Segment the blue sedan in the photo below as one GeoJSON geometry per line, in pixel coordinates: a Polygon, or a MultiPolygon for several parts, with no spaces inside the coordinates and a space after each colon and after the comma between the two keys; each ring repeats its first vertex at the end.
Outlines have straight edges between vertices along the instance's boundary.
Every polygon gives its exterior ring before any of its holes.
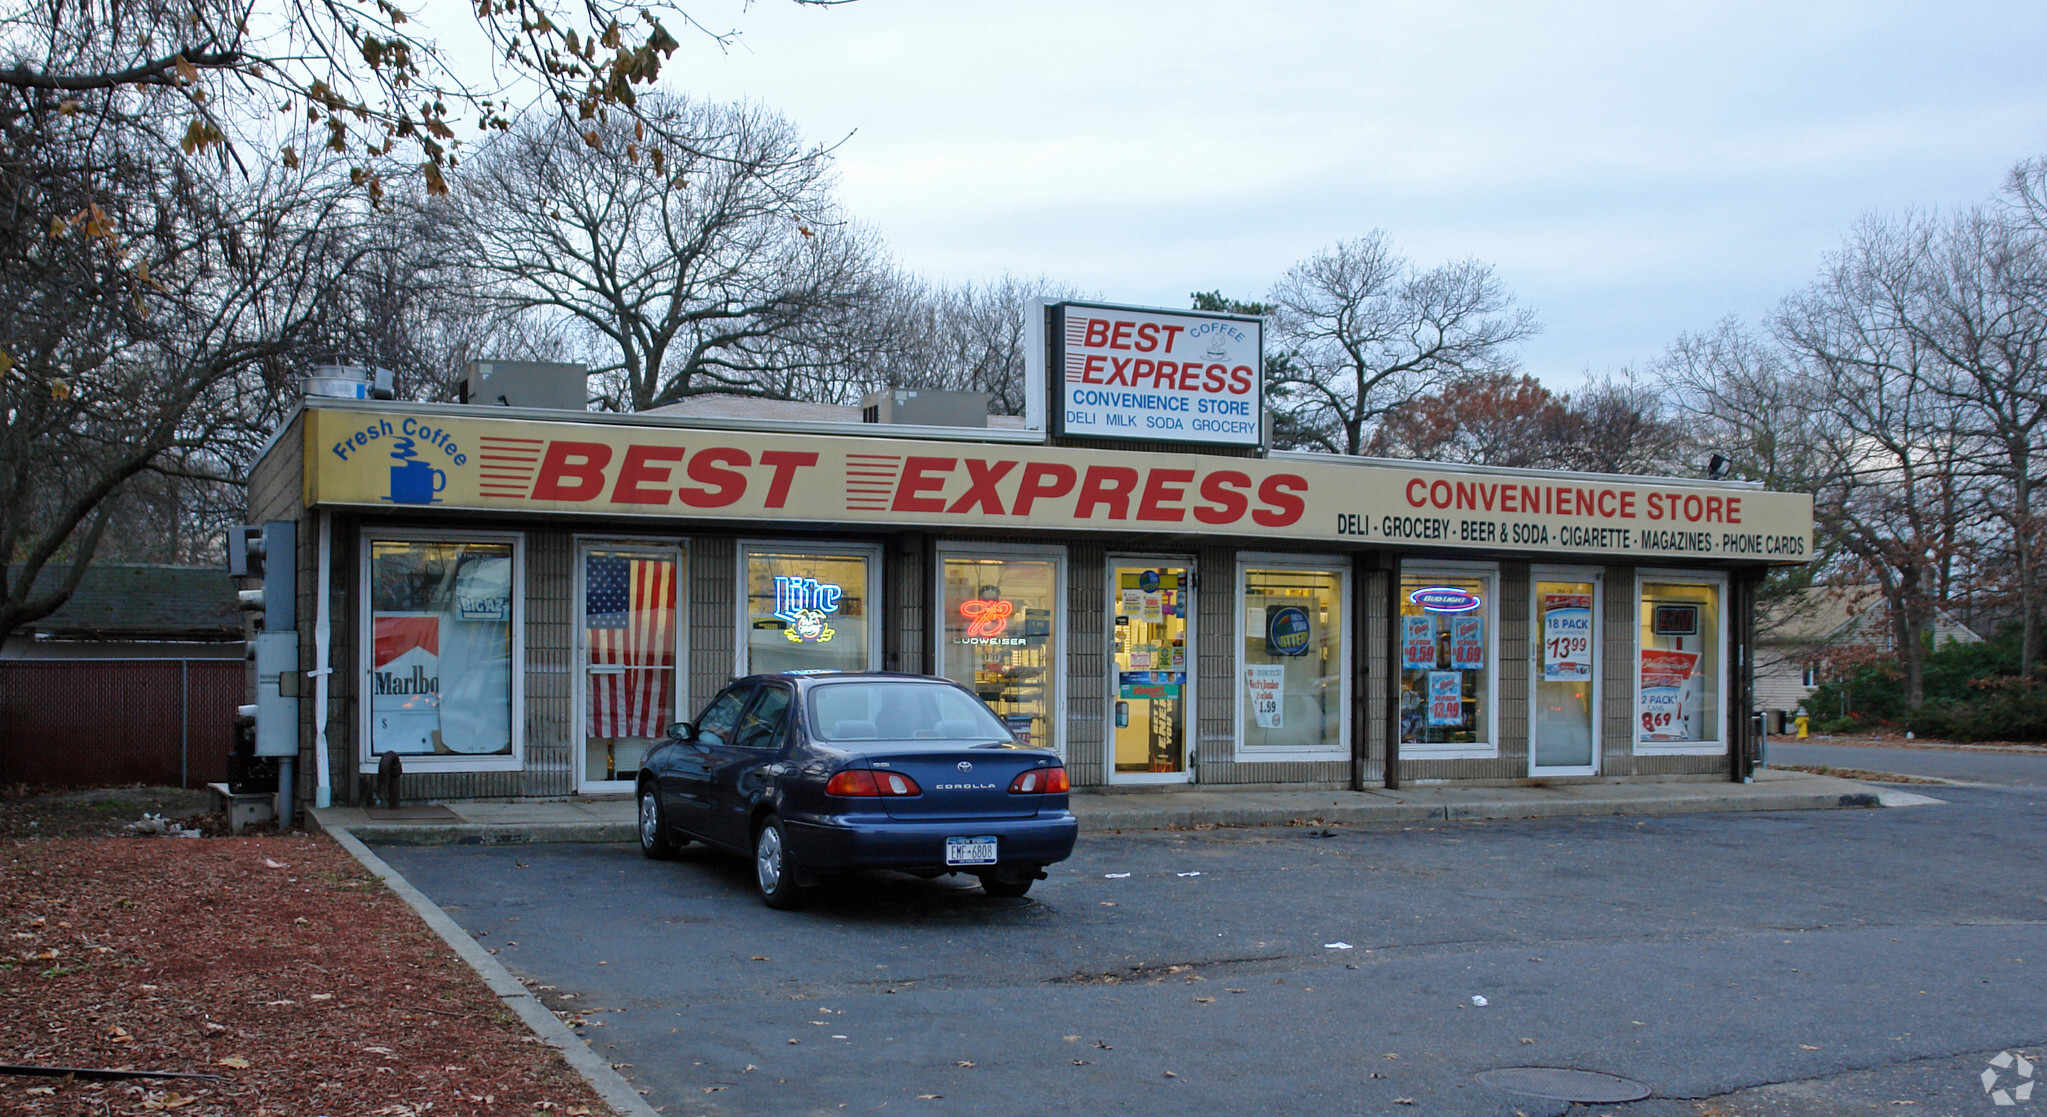
{"type": "Polygon", "coordinates": [[[1070,857],[1078,831],[1068,803],[1068,775],[1056,753],[1022,745],[974,693],[950,680],[900,673],[789,673],[742,677],[721,691],[694,722],[677,723],[645,759],[637,777],[639,839],[646,856],[665,860],[691,840],[753,856],[759,893],[770,907],[789,908],[823,876],[861,869],[893,869],[930,877],[946,873],[972,873],[991,896],[1022,897],[1050,864],[1070,857]]]}

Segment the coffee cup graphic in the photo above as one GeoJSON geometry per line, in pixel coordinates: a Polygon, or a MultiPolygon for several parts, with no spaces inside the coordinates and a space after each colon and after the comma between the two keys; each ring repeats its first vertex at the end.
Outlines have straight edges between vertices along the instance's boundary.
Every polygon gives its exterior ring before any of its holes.
{"type": "Polygon", "coordinates": [[[434,502],[436,494],[446,488],[446,473],[422,460],[409,460],[391,467],[390,498],[394,503],[427,504],[434,502]]]}

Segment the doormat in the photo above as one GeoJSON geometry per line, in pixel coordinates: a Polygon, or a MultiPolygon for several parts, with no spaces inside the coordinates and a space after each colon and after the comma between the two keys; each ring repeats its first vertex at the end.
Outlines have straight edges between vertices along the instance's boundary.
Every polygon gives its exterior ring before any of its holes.
{"type": "Polygon", "coordinates": [[[458,816],[443,804],[426,804],[388,808],[372,806],[364,808],[369,820],[378,821],[421,820],[459,820],[458,816]]]}

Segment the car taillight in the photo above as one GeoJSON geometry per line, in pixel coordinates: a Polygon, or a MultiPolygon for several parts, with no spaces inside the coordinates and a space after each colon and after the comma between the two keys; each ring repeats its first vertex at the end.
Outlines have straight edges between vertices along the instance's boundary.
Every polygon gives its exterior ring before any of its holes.
{"type": "Polygon", "coordinates": [[[913,796],[921,794],[921,788],[912,777],[901,773],[863,769],[846,769],[835,774],[828,782],[825,790],[828,795],[846,797],[913,796]]]}
{"type": "Polygon", "coordinates": [[[1070,790],[1068,775],[1062,766],[1024,771],[1013,779],[1009,789],[1010,793],[1025,794],[1064,794],[1070,790]]]}

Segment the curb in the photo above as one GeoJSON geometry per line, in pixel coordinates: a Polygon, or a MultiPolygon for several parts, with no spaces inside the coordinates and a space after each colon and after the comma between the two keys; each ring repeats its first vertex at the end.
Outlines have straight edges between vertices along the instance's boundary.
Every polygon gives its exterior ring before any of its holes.
{"type": "Polygon", "coordinates": [[[344,827],[326,828],[325,833],[395,892],[485,983],[541,1040],[560,1052],[571,1068],[581,1075],[613,1110],[624,1117],[661,1117],[639,1094],[634,1087],[593,1051],[440,908],[373,853],[344,827]]]}
{"type": "Polygon", "coordinates": [[[1626,800],[1489,801],[1438,804],[1408,801],[1335,805],[1316,809],[1249,807],[1232,809],[1196,808],[1184,810],[1093,810],[1076,814],[1083,832],[1205,826],[1254,826],[1299,823],[1359,824],[1428,821],[1464,821],[1551,818],[1869,808],[1918,805],[1942,802],[1925,796],[1874,790],[1867,792],[1803,792],[1737,801],[1710,794],[1675,796],[1650,801],[1626,800]]]}

